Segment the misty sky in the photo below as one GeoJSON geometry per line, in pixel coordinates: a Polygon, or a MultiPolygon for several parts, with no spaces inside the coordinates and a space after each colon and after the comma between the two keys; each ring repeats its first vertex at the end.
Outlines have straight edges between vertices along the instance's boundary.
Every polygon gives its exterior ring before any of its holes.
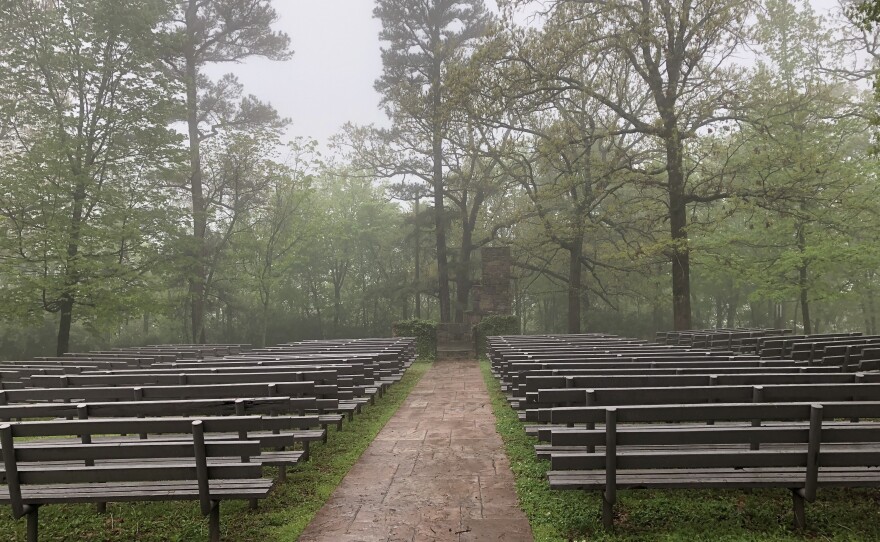
{"type": "MultiPolygon", "coordinates": [[[[380,45],[378,38],[380,22],[372,17],[373,0],[274,0],[273,4],[280,15],[280,21],[275,27],[291,35],[295,55],[291,61],[282,63],[253,59],[239,65],[219,66],[208,73],[215,77],[227,72],[234,72],[245,86],[246,92],[268,101],[293,122],[289,135],[294,136],[310,136],[324,143],[348,120],[357,124],[385,123],[385,115],[378,107],[379,97],[372,85],[381,72],[380,45]]],[[[837,0],[810,0],[815,8],[822,11],[837,5],[837,0]]]]}

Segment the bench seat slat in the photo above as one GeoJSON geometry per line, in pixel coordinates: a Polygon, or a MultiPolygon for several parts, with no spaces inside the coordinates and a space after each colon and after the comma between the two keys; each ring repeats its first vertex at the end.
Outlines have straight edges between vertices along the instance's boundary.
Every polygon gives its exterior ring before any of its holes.
{"type": "MultiPolygon", "coordinates": [[[[198,484],[194,482],[139,482],[133,483],[82,484],[43,485],[28,485],[22,487],[22,498],[25,503],[38,505],[68,503],[161,501],[168,500],[199,500],[198,484]]],[[[264,498],[274,486],[272,480],[266,479],[256,480],[211,480],[210,487],[212,497],[222,500],[231,499],[241,499],[264,498]]],[[[9,504],[9,496],[6,486],[0,486],[0,503],[9,504]]]]}
{"type": "MultiPolygon", "coordinates": [[[[107,442],[88,444],[75,443],[59,444],[50,446],[16,447],[16,459],[21,462],[36,462],[47,461],[121,459],[127,460],[136,459],[146,459],[185,456],[192,447],[192,443],[180,440],[167,441],[129,440],[130,441],[107,442]]],[[[228,455],[246,455],[251,456],[260,454],[259,443],[255,441],[245,441],[209,440],[207,444],[209,456],[228,455]]]]}
{"type": "Polygon", "coordinates": [[[275,452],[263,452],[260,456],[253,458],[253,461],[265,466],[288,466],[293,464],[297,464],[303,461],[304,455],[304,451],[279,451],[275,452]]]}
{"type": "MultiPolygon", "coordinates": [[[[158,462],[149,464],[130,464],[124,469],[112,465],[106,466],[98,465],[93,467],[77,466],[65,467],[49,470],[43,465],[23,466],[18,472],[23,487],[31,485],[66,483],[109,483],[126,481],[176,480],[197,479],[195,462],[183,464],[179,462],[158,462]]],[[[262,473],[258,463],[236,463],[218,464],[209,465],[209,478],[214,479],[239,478],[260,478],[262,473]]]]}
{"type": "MultiPolygon", "coordinates": [[[[804,484],[803,469],[705,469],[671,470],[656,469],[632,471],[617,470],[617,488],[623,489],[722,488],[802,488],[804,484]]],[[[852,468],[854,469],[819,469],[819,487],[880,487],[880,469],[852,468]]],[[[550,471],[547,476],[552,489],[569,489],[600,490],[605,488],[606,479],[604,471],[550,471]]]]}
{"type": "MultiPolygon", "coordinates": [[[[806,465],[806,450],[778,449],[749,450],[744,448],[739,450],[727,449],[710,452],[688,449],[683,450],[631,451],[618,452],[616,456],[617,466],[622,469],[664,468],[685,470],[692,468],[754,468],[767,467],[772,468],[801,467],[802,473],[806,465]]],[[[830,467],[857,465],[880,466],[880,448],[876,445],[863,448],[848,448],[842,447],[823,450],[821,460],[823,466],[830,467]]],[[[551,453],[551,466],[555,470],[605,469],[605,457],[597,454],[551,453]]]]}

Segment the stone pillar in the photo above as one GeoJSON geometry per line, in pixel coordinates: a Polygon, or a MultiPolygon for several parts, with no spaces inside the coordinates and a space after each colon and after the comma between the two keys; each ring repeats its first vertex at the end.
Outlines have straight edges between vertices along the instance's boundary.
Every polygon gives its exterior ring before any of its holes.
{"type": "Polygon", "coordinates": [[[480,316],[493,315],[510,315],[512,311],[512,296],[511,291],[512,269],[512,257],[509,247],[485,247],[481,249],[482,267],[482,276],[477,306],[477,312],[480,316]]]}

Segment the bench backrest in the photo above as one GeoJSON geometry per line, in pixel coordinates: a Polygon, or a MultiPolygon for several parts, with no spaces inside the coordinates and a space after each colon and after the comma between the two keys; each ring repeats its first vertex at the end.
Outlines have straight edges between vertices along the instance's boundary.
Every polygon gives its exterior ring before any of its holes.
{"type": "Polygon", "coordinates": [[[181,416],[218,416],[264,414],[285,414],[299,412],[315,401],[308,398],[269,397],[264,398],[214,399],[179,400],[169,401],[94,402],[90,403],[46,403],[0,406],[0,420],[53,417],[80,418],[156,417],[181,416]]]}
{"type": "Polygon", "coordinates": [[[758,386],[741,385],[727,386],[722,385],[710,386],[640,388],[636,391],[631,388],[559,389],[546,389],[537,391],[538,403],[555,404],[573,406],[581,404],[603,406],[697,403],[741,403],[756,400],[769,403],[783,402],[869,400],[880,400],[880,383],[863,383],[840,384],[784,384],[780,385],[766,384],[758,386]]]}
{"type": "MultiPolygon", "coordinates": [[[[809,420],[811,403],[807,402],[799,403],[739,403],[640,405],[614,407],[619,423],[653,423],[720,422],[783,421],[787,422],[809,420]]],[[[823,402],[824,420],[863,418],[880,418],[880,401],[823,402]]],[[[603,423],[607,407],[585,407],[562,407],[551,409],[551,422],[554,424],[603,423]]]]}
{"type": "Polygon", "coordinates": [[[30,383],[32,387],[43,387],[120,386],[124,387],[137,386],[162,386],[249,383],[276,383],[310,381],[314,383],[331,384],[337,381],[336,371],[314,371],[272,372],[266,371],[249,373],[227,372],[178,372],[125,372],[117,374],[39,375],[31,376],[30,383]]]}
{"type": "Polygon", "coordinates": [[[713,373],[676,375],[584,375],[537,377],[526,377],[526,391],[538,392],[542,389],[563,388],[628,388],[706,386],[716,385],[726,386],[788,384],[823,384],[867,382],[880,384],[880,374],[874,373],[782,373],[753,372],[729,374],[713,373]]]}
{"type": "Polygon", "coordinates": [[[0,391],[0,405],[13,403],[32,402],[74,401],[81,402],[123,401],[140,400],[147,401],[181,399],[228,398],[281,396],[292,397],[317,397],[314,382],[297,382],[268,384],[227,384],[131,387],[89,387],[29,388],[0,391]]]}
{"type": "MultiPolygon", "coordinates": [[[[682,440],[690,439],[690,443],[731,444],[752,444],[757,438],[775,438],[779,441],[804,445],[799,449],[716,449],[692,450],[677,443],[667,448],[652,446],[651,450],[619,453],[618,446],[639,442],[634,432],[618,431],[619,409],[615,407],[604,409],[604,454],[551,454],[551,467],[555,470],[571,470],[604,469],[606,477],[605,499],[613,503],[616,496],[617,469],[683,469],[804,468],[804,481],[803,496],[808,501],[815,500],[820,467],[875,467],[880,449],[880,431],[876,426],[823,428],[823,420],[837,416],[841,411],[827,412],[824,405],[806,404],[798,410],[802,420],[805,413],[809,424],[808,431],[753,427],[730,428],[711,426],[687,428],[679,434],[682,440]],[[876,446],[866,449],[836,448],[820,451],[822,442],[870,443],[876,446]]],[[[641,442],[671,442],[673,436],[658,429],[647,426],[641,442]]],[[[874,403],[868,410],[880,410],[880,403],[874,403]]],[[[694,488],[700,485],[699,477],[694,478],[694,488]]]]}
{"type": "Polygon", "coordinates": [[[33,484],[99,484],[115,482],[135,482],[197,480],[202,511],[207,514],[211,508],[210,479],[248,479],[261,478],[262,470],[259,464],[245,461],[260,454],[260,443],[253,441],[234,440],[205,442],[203,421],[191,421],[192,442],[166,442],[144,441],[115,442],[111,444],[71,444],[48,447],[15,447],[13,426],[9,424],[0,425],[0,445],[2,452],[4,470],[3,475],[15,517],[21,517],[26,511],[21,488],[33,484]],[[130,460],[123,468],[98,461],[124,459],[130,460]],[[169,463],[147,461],[155,458],[181,460],[169,463]],[[229,458],[221,463],[208,463],[208,458],[229,458]],[[70,466],[69,461],[83,461],[82,466],[70,466]],[[52,462],[64,462],[56,466],[52,462]]]}

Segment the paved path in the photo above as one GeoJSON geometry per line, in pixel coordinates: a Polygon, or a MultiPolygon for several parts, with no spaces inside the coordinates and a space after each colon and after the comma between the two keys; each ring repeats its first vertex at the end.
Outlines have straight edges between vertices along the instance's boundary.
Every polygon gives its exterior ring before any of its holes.
{"type": "Polygon", "coordinates": [[[480,541],[531,542],[532,536],[527,520],[518,506],[513,479],[501,440],[497,433],[488,394],[477,362],[436,362],[349,473],[300,538],[300,542],[409,541],[480,541]]]}

